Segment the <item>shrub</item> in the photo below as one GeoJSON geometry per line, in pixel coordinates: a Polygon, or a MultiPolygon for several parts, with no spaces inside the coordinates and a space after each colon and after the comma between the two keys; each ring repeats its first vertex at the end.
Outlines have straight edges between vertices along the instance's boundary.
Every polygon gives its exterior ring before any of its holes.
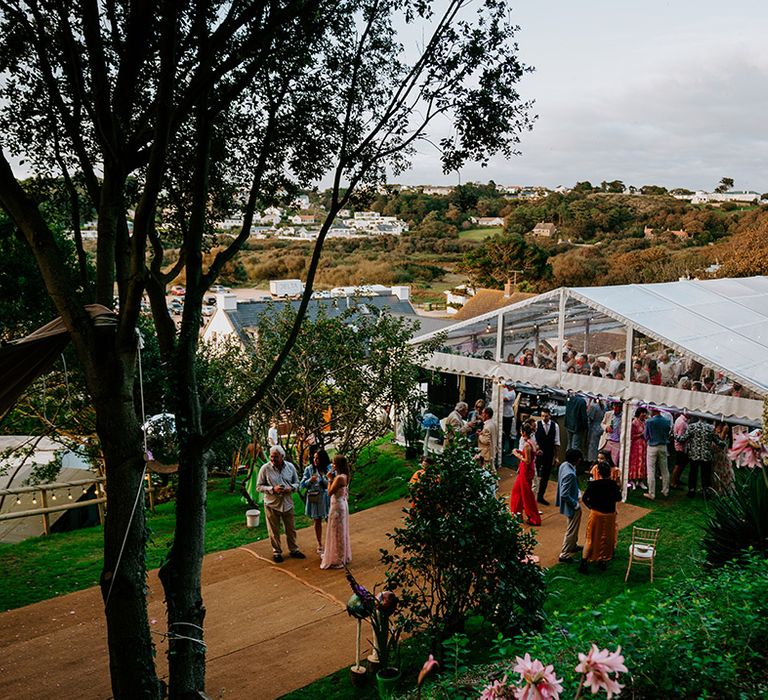
{"type": "Polygon", "coordinates": [[[465,440],[454,438],[434,465],[428,466],[410,491],[413,506],[408,509],[404,527],[396,529],[390,537],[395,548],[393,552],[382,551],[389,587],[398,590],[402,603],[400,623],[406,631],[425,630],[432,637],[436,651],[441,641],[462,629],[469,613],[479,614],[501,631],[517,633],[539,628],[543,620],[544,584],[541,569],[529,560],[535,541],[533,535],[524,533],[519,521],[495,495],[495,479],[474,460],[472,451],[465,440]]]}
{"type": "Polygon", "coordinates": [[[705,527],[703,542],[707,566],[712,567],[722,566],[727,562],[737,558],[745,551],[751,549],[761,553],[764,557],[768,556],[768,488],[762,468],[756,468],[752,470],[742,469],[737,470],[734,490],[712,500],[711,514],[705,527]]]}
{"type": "MultiPolygon", "coordinates": [[[[563,677],[564,697],[573,697],[581,677],[573,669],[572,659],[592,643],[602,648],[620,645],[629,673],[622,676],[626,696],[638,699],[679,698],[716,698],[720,700],[765,697],[768,692],[768,561],[751,553],[713,572],[706,572],[681,584],[677,582],[640,596],[629,591],[601,605],[600,609],[574,615],[554,614],[547,633],[523,636],[509,652],[511,658],[527,653],[547,664],[553,664],[556,672],[563,677]]],[[[509,662],[504,666],[498,664],[487,671],[487,677],[498,677],[509,671],[509,662]]]]}

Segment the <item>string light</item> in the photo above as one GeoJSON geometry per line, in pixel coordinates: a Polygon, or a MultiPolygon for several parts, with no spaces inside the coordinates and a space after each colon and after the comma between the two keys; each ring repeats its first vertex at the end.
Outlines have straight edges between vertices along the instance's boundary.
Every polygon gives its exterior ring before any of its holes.
{"type": "Polygon", "coordinates": [[[53,493],[52,494],[52,499],[53,501],[57,500],[57,497],[55,492],[53,493]]]}
{"type": "Polygon", "coordinates": [[[82,489],[82,493],[85,494],[87,493],[87,490],[84,486],[82,489]]]}
{"type": "Polygon", "coordinates": [[[68,488],[68,492],[67,496],[68,500],[72,500],[72,498],[73,498],[70,490],[68,488]]]}
{"type": "Polygon", "coordinates": [[[35,504],[36,506],[37,502],[36,495],[33,495],[32,502],[32,504],[35,504]]]}
{"type": "Polygon", "coordinates": [[[16,503],[17,505],[21,504],[21,500],[20,496],[17,496],[16,503]]]}

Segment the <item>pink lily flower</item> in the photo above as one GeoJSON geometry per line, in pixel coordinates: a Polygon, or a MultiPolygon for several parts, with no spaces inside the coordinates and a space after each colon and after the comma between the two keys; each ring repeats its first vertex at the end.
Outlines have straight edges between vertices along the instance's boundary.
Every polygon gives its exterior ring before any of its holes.
{"type": "Polygon", "coordinates": [[[611,678],[610,674],[626,673],[627,669],[624,663],[624,658],[621,654],[620,645],[615,652],[610,652],[606,649],[600,650],[594,643],[587,655],[579,653],[580,662],[574,670],[585,675],[585,685],[589,686],[594,695],[602,689],[606,691],[608,700],[615,695],[619,695],[623,686],[617,682],[617,678],[611,678]]]}
{"type": "Polygon", "coordinates": [[[557,679],[553,665],[544,666],[538,659],[532,660],[527,652],[524,657],[516,657],[516,664],[513,670],[520,675],[524,685],[514,691],[516,700],[558,700],[559,694],[563,690],[562,679],[557,679]]]}
{"type": "Polygon", "coordinates": [[[439,663],[434,659],[434,655],[430,654],[427,660],[423,665],[419,673],[417,681],[417,687],[420,688],[426,678],[433,673],[439,670],[439,663]]]}

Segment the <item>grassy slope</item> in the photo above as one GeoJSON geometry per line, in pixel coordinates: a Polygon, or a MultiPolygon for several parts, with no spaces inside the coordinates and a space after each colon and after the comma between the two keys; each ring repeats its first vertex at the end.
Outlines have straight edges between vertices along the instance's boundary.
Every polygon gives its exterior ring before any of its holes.
{"type": "MultiPolygon", "coordinates": [[[[549,593],[545,609],[548,614],[571,614],[583,610],[596,610],[601,602],[627,591],[641,607],[647,600],[647,594],[663,579],[682,579],[700,567],[700,550],[701,528],[706,518],[707,506],[701,499],[685,499],[683,491],[675,491],[668,500],[662,499],[651,502],[636,494],[630,494],[630,502],[652,510],[637,523],[642,527],[661,527],[658,556],[655,569],[655,582],[651,585],[647,567],[633,567],[628,584],[624,583],[628,546],[631,539],[631,527],[620,531],[616,558],[605,572],[592,571],[588,576],[579,574],[574,565],[558,565],[547,571],[546,578],[549,593]]],[[[354,698],[378,698],[372,683],[360,692],[352,688],[348,679],[348,670],[344,669],[283,697],[287,700],[308,700],[319,697],[329,700],[346,700],[354,698]]],[[[414,687],[416,674],[428,652],[424,640],[415,639],[404,645],[402,665],[406,671],[401,688],[403,692],[414,687]]],[[[483,663],[482,641],[478,640],[473,646],[473,661],[483,663]]],[[[525,650],[519,649],[516,653],[523,654],[525,650]]]]}
{"type": "Polygon", "coordinates": [[[487,238],[502,232],[504,228],[500,227],[484,227],[482,228],[468,229],[459,233],[459,238],[463,240],[477,241],[481,241],[487,238]]]}
{"type": "MultiPolygon", "coordinates": [[[[93,527],[70,532],[29,539],[20,543],[0,545],[0,569],[3,573],[3,584],[0,588],[0,610],[12,609],[98,584],[102,561],[103,532],[101,527],[93,527]]],[[[414,467],[404,461],[401,449],[391,444],[387,438],[382,438],[370,452],[373,462],[355,473],[353,479],[351,510],[357,511],[402,497],[407,491],[407,481],[414,467]]],[[[266,537],[266,526],[263,518],[259,529],[246,529],[244,514],[246,507],[238,494],[229,494],[228,479],[217,478],[209,480],[206,534],[206,553],[237,547],[266,537]]],[[[147,513],[151,533],[147,551],[147,565],[150,570],[161,564],[172,542],[174,525],[175,503],[157,505],[155,513],[147,513]]],[[[301,514],[297,519],[297,527],[307,527],[312,522],[301,514]]],[[[362,465],[368,458],[364,454],[359,461],[362,465]]],[[[298,504],[297,513],[303,513],[303,507],[298,504]]]]}

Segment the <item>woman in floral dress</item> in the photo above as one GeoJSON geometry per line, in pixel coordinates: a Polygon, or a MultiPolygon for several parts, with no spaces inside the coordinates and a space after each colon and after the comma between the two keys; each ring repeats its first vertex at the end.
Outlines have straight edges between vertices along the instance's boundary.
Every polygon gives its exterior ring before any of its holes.
{"type": "Polygon", "coordinates": [[[646,479],[647,477],[647,443],[644,436],[645,424],[648,413],[647,408],[638,406],[631,424],[631,441],[628,472],[628,486],[631,488],[642,488],[647,491],[646,479]]]}

